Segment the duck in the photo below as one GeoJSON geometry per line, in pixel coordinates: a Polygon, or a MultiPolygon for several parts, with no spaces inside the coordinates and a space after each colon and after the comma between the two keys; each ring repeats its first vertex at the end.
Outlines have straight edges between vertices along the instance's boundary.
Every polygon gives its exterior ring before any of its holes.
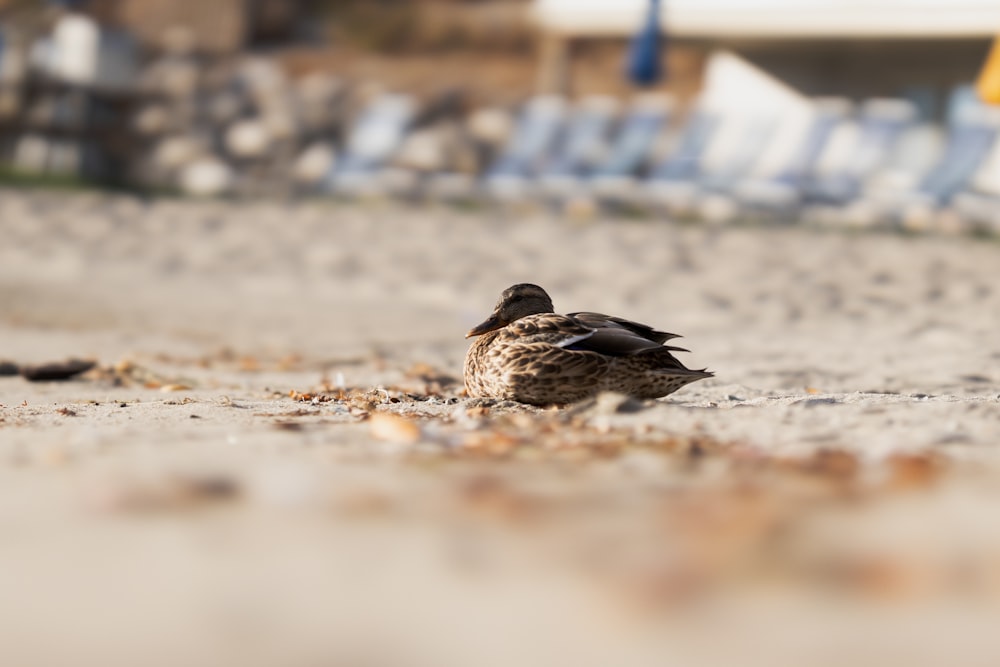
{"type": "Polygon", "coordinates": [[[464,365],[464,383],[468,397],[512,401],[538,406],[563,405],[584,400],[604,391],[617,392],[638,399],[655,399],[668,395],[693,382],[715,376],[711,371],[686,368],[672,353],[689,350],[664,344],[678,335],[657,330],[650,326],[622,318],[593,312],[555,313],[551,298],[544,289],[535,284],[521,283],[504,289],[490,317],[466,333],[466,338],[475,338],[468,350],[464,365]]]}

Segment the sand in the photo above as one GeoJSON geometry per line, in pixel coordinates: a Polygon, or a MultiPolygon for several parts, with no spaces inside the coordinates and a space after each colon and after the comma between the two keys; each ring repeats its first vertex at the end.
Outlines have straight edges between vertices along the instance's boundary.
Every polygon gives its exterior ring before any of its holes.
{"type": "Polygon", "coordinates": [[[1000,282],[1000,245],[990,240],[790,228],[682,226],[655,219],[563,220],[540,210],[457,209],[396,203],[144,201],[120,194],[5,191],[0,192],[0,357],[23,365],[78,357],[96,359],[99,368],[69,382],[41,383],[0,376],[0,657],[4,664],[39,665],[898,664],[998,664],[1000,645],[994,623],[1000,600],[1000,282]],[[560,311],[596,309],[683,334],[684,362],[717,374],[662,400],[634,406],[606,396],[596,404],[552,410],[471,404],[459,393],[465,331],[486,316],[503,287],[528,280],[546,287],[560,311]]]}

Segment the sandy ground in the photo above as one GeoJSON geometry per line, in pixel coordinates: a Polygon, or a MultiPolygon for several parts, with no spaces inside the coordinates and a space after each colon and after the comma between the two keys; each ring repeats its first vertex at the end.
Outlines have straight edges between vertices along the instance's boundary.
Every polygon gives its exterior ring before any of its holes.
{"type": "Polygon", "coordinates": [[[145,202],[122,196],[0,191],[0,357],[22,365],[79,357],[95,359],[99,368],[66,383],[36,383],[0,376],[0,662],[21,665],[386,665],[999,664],[1000,590],[1000,244],[977,239],[856,234],[804,229],[683,227],[654,220],[560,221],[541,212],[469,211],[393,204],[145,202]],[[503,287],[526,280],[547,287],[559,311],[598,310],[684,334],[685,362],[717,374],[660,401],[631,406],[612,398],[559,410],[470,405],[459,393],[465,331],[488,313],[503,287]]]}

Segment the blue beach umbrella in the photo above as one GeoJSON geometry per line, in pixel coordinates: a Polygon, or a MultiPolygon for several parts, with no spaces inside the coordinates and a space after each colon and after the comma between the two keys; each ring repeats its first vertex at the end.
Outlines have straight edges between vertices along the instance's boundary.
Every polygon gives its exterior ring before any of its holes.
{"type": "Polygon", "coordinates": [[[660,62],[660,50],[663,39],[660,28],[660,0],[649,0],[649,7],[645,21],[633,39],[630,48],[626,65],[626,73],[630,81],[639,86],[649,86],[658,82],[663,74],[660,62]]]}

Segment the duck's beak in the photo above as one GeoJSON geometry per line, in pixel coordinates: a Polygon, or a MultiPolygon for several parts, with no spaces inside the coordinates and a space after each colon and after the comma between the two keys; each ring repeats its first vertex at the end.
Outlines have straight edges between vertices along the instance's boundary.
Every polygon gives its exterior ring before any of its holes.
{"type": "Polygon", "coordinates": [[[488,319],[471,329],[465,336],[467,338],[478,336],[496,330],[506,325],[494,314],[489,317],[488,319]]]}

